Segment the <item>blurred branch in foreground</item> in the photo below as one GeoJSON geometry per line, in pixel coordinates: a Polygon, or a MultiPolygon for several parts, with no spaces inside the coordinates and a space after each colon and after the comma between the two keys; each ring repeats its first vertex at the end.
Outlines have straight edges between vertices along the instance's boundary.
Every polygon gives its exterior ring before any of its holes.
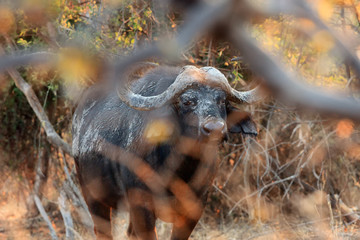
{"type": "MultiPolygon", "coordinates": [[[[0,72],[10,68],[15,68],[21,66],[33,64],[46,63],[54,61],[56,57],[56,53],[46,52],[45,52],[23,53],[20,52],[15,55],[6,55],[8,56],[1,55],[0,62],[0,72]]],[[[4,52],[2,49],[2,54],[4,54],[4,52]]]]}
{"type": "MultiPolygon", "coordinates": [[[[341,95],[326,93],[302,82],[307,77],[299,77],[297,71],[290,72],[284,64],[279,63],[283,60],[273,56],[261,47],[261,43],[251,36],[250,32],[245,30],[255,18],[280,17],[284,14],[290,15],[297,20],[305,18],[314,24],[319,31],[325,31],[326,35],[334,44],[332,51],[351,66],[358,77],[360,76],[360,63],[354,52],[333,29],[331,29],[305,1],[269,1],[262,7],[255,8],[250,1],[225,0],[210,4],[199,1],[186,11],[187,17],[176,37],[168,40],[163,37],[134,51],[130,56],[114,60],[109,58],[107,62],[113,62],[111,70],[107,69],[105,75],[110,75],[111,82],[118,81],[124,77],[132,67],[145,59],[156,58],[173,61],[178,60],[186,49],[206,35],[210,35],[211,40],[206,50],[208,53],[206,62],[211,64],[210,58],[214,57],[213,50],[213,39],[218,37],[214,32],[220,28],[226,32],[221,37],[234,45],[236,50],[240,50],[241,58],[235,58],[249,64],[254,73],[262,77],[264,85],[268,87],[271,93],[283,102],[289,102],[318,112],[356,120],[360,120],[360,105],[358,101],[341,95]]],[[[287,130],[287,126],[294,125],[290,139],[294,136],[300,138],[290,144],[280,139],[278,145],[268,148],[268,144],[275,142],[270,130],[265,128],[266,133],[265,146],[262,150],[266,157],[255,159],[266,167],[265,173],[261,176],[257,176],[257,187],[264,183],[261,189],[250,194],[250,189],[245,189],[249,194],[242,199],[252,199],[256,194],[260,198],[263,190],[269,192],[277,185],[284,185],[279,189],[284,189],[283,198],[287,197],[291,185],[295,182],[301,182],[300,175],[303,168],[312,158],[305,155],[313,150],[311,144],[306,139],[315,125],[323,126],[322,120],[312,122],[291,116],[292,123],[281,127],[281,131],[287,130]],[[300,159],[295,175],[281,175],[290,164],[300,159]],[[294,157],[289,155],[283,146],[289,144],[289,148],[296,149],[303,144],[305,149],[294,157]],[[283,151],[290,163],[280,165],[279,156],[283,151]],[[267,174],[274,174],[274,178],[266,179],[267,174]],[[280,153],[273,154],[278,148],[280,153]]],[[[20,51],[0,56],[0,72],[7,71],[19,89],[23,92],[45,131],[49,141],[55,146],[61,149],[68,155],[72,156],[71,147],[56,132],[38,98],[32,88],[21,75],[23,69],[16,70],[17,67],[47,62],[54,62],[58,57],[59,52],[34,52],[27,55],[20,51]]],[[[58,204],[64,220],[67,238],[74,237],[77,232],[73,230],[74,222],[70,215],[64,197],[65,193],[80,215],[82,224],[91,229],[92,225],[87,207],[80,191],[72,180],[66,164],[66,157],[63,153],[65,178],[58,200],[58,204]]],[[[358,222],[358,213],[339,200],[339,206],[341,213],[338,218],[345,216],[349,217],[351,222],[358,222]]],[[[56,234],[44,212],[44,208],[39,203],[40,199],[36,199],[37,203],[54,239],[56,234]]],[[[282,108],[275,104],[269,107],[270,111],[265,120],[269,128],[273,112],[282,108]]],[[[312,169],[320,187],[323,168],[322,164],[319,175],[314,168],[312,169]]],[[[229,215],[240,202],[235,201],[226,195],[235,206],[230,208],[229,215]]],[[[234,76],[237,72],[238,68],[227,69],[223,68],[224,71],[229,71],[234,76]]],[[[75,32],[79,30],[66,27],[62,27],[63,31],[75,32]]],[[[350,135],[353,130],[351,121],[344,128],[350,128],[350,135]]],[[[358,154],[357,146],[352,146],[354,155],[358,154]]],[[[138,28],[136,33],[145,32],[134,24],[133,28],[138,28]]],[[[225,194],[221,188],[214,184],[215,188],[225,194]]],[[[83,39],[71,36],[79,42],[83,39]]],[[[353,75],[348,81],[347,87],[353,79],[353,75]]],[[[239,158],[232,170],[234,170],[241,158],[239,158]]],[[[116,34],[117,39],[125,36],[116,34]]],[[[234,156],[230,162],[234,165],[234,156]]],[[[119,32],[124,26],[115,30],[119,32]]],[[[350,69],[346,69],[349,77],[350,69]]],[[[119,84],[127,84],[124,80],[119,84]]],[[[108,15],[101,20],[107,20],[108,15]]],[[[326,150],[330,152],[328,144],[326,150]]],[[[95,3],[101,6],[102,2],[95,3]]],[[[104,46],[109,46],[107,41],[104,46]]]]}
{"type": "Polygon", "coordinates": [[[254,71],[264,78],[266,84],[274,94],[278,96],[281,100],[285,100],[291,103],[299,104],[306,109],[310,109],[317,110],[323,113],[330,114],[336,114],[339,116],[349,118],[356,120],[360,120],[360,107],[359,102],[349,98],[337,97],[333,95],[324,93],[319,89],[315,89],[302,83],[302,81],[296,78],[295,75],[286,71],[284,66],[282,66],[272,57],[259,48],[255,39],[249,38],[247,32],[234,29],[235,36],[233,42],[241,51],[244,57],[252,67],[254,71]]]}
{"type": "MultiPolygon", "coordinates": [[[[324,94],[305,85],[301,84],[294,75],[284,72],[284,67],[277,64],[278,61],[274,59],[264,52],[255,41],[248,37],[249,34],[243,31],[237,35],[238,30],[230,26],[231,32],[231,39],[244,56],[244,60],[250,63],[254,68],[254,72],[259,73],[263,78],[265,82],[275,94],[297,103],[305,107],[311,107],[312,109],[327,113],[331,113],[358,120],[360,119],[360,105],[356,101],[338,96],[328,94],[324,94]]],[[[129,67],[137,62],[153,57],[178,58],[180,54],[188,44],[192,42],[202,34],[211,30],[220,23],[223,24],[225,18],[231,19],[232,14],[235,18],[239,12],[237,11],[244,2],[233,2],[226,0],[216,4],[202,7],[197,6],[185,23],[177,38],[169,41],[159,41],[159,43],[145,48],[136,52],[131,56],[119,61],[114,64],[114,75],[118,80],[129,67]]],[[[337,47],[349,61],[358,74],[360,71],[360,64],[358,60],[342,42],[310,8],[302,1],[291,1],[286,3],[287,9],[296,16],[308,18],[321,28],[325,30],[335,41],[337,47]]],[[[9,68],[31,63],[48,61],[53,54],[49,53],[40,52],[17,57],[13,56],[3,57],[0,60],[0,71],[9,68]]],[[[64,148],[65,152],[70,153],[69,147],[57,138],[43,115],[40,116],[41,111],[37,111],[37,115],[45,125],[51,141],[64,148]]],[[[280,14],[277,10],[284,10],[283,6],[277,9],[277,3],[270,1],[269,6],[276,6],[269,12],[280,14]]],[[[24,85],[23,81],[19,81],[19,76],[16,72],[10,71],[11,75],[24,85]]],[[[246,26],[238,22],[228,21],[228,24],[246,26]]],[[[254,14],[258,14],[254,8],[254,14]]],[[[249,17],[253,14],[248,12],[249,17]]],[[[34,106],[35,110],[39,108],[34,106]]]]}

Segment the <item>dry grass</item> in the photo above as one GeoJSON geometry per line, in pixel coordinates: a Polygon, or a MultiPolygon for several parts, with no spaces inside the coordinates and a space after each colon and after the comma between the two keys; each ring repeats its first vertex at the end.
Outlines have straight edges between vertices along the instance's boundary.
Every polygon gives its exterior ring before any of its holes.
{"type": "MultiPolygon", "coordinates": [[[[221,165],[209,196],[207,206],[201,219],[192,235],[191,239],[314,239],[360,239],[358,210],[360,195],[359,171],[360,165],[360,137],[357,125],[348,120],[339,120],[325,119],[313,113],[297,113],[278,105],[266,105],[255,109],[265,109],[253,113],[260,129],[258,139],[242,139],[237,136],[231,136],[229,142],[225,143],[220,151],[221,165]]],[[[49,230],[40,216],[29,218],[26,203],[32,185],[27,179],[34,177],[23,170],[13,171],[4,164],[0,178],[0,239],[49,239],[49,230]]],[[[43,192],[43,204],[59,237],[64,238],[65,230],[57,204],[59,183],[65,178],[62,168],[61,154],[52,157],[49,172],[51,173],[43,192]]],[[[128,217],[126,213],[118,213],[114,219],[115,233],[118,239],[126,239],[128,217]]],[[[75,209],[71,208],[75,224],[76,238],[85,240],[89,234],[81,224],[75,209]]],[[[171,225],[158,220],[157,231],[160,239],[168,239],[171,231],[171,225]]]]}

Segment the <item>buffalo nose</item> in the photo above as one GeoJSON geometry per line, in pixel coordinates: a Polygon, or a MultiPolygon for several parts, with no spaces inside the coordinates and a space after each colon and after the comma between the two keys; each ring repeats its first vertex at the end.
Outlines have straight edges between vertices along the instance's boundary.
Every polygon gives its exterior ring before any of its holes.
{"type": "Polygon", "coordinates": [[[216,120],[209,120],[203,125],[202,130],[205,135],[216,134],[224,134],[225,132],[225,123],[224,121],[216,120]]]}

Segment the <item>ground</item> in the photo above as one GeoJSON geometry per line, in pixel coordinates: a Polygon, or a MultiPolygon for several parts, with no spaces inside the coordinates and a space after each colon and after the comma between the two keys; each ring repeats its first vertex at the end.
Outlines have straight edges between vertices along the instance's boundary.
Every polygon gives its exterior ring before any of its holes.
{"type": "MultiPolygon", "coordinates": [[[[228,219],[225,215],[221,216],[215,214],[208,205],[202,217],[190,238],[192,240],[226,240],[249,239],[343,239],[360,239],[360,233],[357,225],[345,225],[342,218],[337,218],[336,215],[323,218],[311,219],[304,217],[293,217],[288,215],[284,218],[285,215],[280,214],[275,217],[264,222],[250,220],[243,217],[228,219]]],[[[28,217],[26,204],[30,191],[30,184],[25,174],[13,171],[8,167],[2,166],[2,173],[0,177],[0,240],[5,239],[9,240],[16,239],[32,239],[36,240],[45,239],[51,239],[48,226],[40,215],[33,217],[28,217]]],[[[65,239],[65,230],[62,218],[57,206],[57,199],[58,195],[53,183],[50,179],[45,186],[42,202],[56,232],[59,239],[65,239]]],[[[114,213],[113,230],[113,234],[117,237],[114,239],[127,239],[125,234],[128,224],[128,214],[124,212],[114,213]]],[[[160,240],[169,238],[171,230],[171,225],[158,220],[157,225],[157,232],[160,240]]],[[[89,239],[89,235],[84,228],[82,228],[74,216],[76,235],[75,239],[89,239]]],[[[306,210],[317,212],[322,208],[311,208],[306,210]]],[[[320,198],[317,195],[313,195],[307,199],[320,198]]],[[[321,207],[327,208],[327,205],[321,207]]]]}

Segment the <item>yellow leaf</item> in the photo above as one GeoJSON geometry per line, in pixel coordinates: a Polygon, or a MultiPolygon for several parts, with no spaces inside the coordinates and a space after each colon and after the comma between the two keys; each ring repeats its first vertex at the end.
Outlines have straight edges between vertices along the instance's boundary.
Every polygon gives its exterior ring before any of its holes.
{"type": "Polygon", "coordinates": [[[65,48],[60,51],[59,56],[58,66],[57,66],[61,76],[68,83],[75,82],[81,85],[87,85],[89,82],[91,77],[94,77],[96,69],[91,59],[87,56],[85,56],[85,53],[78,49],[72,48],[65,48]]]}
{"type": "Polygon", "coordinates": [[[168,140],[169,140],[172,135],[174,130],[174,126],[169,120],[165,119],[159,119],[154,121],[153,121],[148,124],[145,130],[145,135],[144,135],[147,141],[153,144],[156,144],[164,142],[168,140]]]}

